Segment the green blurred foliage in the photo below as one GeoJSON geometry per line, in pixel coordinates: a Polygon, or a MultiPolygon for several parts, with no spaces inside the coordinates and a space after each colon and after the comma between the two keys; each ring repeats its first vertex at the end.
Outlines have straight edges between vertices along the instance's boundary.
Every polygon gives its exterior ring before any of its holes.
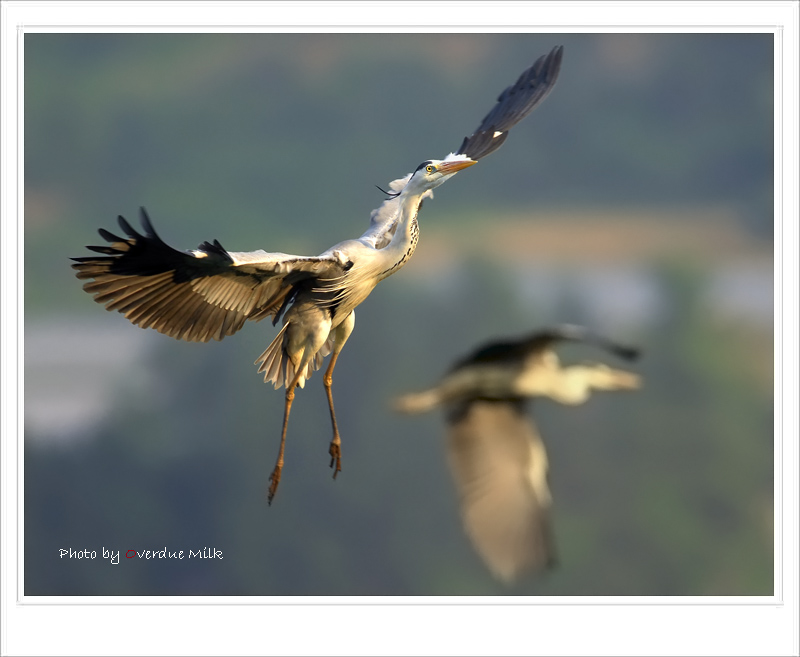
{"type": "MultiPolygon", "coordinates": [[[[646,264],[664,311],[611,337],[641,344],[644,390],[632,395],[601,395],[574,410],[545,401],[533,404],[550,455],[561,567],[508,588],[494,582],[462,534],[444,457],[441,417],[399,418],[388,409],[392,395],[431,383],[460,355],[482,341],[564,321],[592,324],[596,318],[579,298],[561,291],[552,308],[521,301],[514,267],[487,253],[425,280],[407,270],[385,282],[358,311],[357,326],[336,368],[334,393],[343,441],[344,470],[334,483],[328,466],[329,418],[319,374],[297,395],[289,429],[286,468],[274,505],[267,507],[264,493],[277,450],[284,395],[263,384],[252,363],[276,333],[266,321],[218,344],[185,344],[146,331],[147,356],[117,382],[109,414],[78,441],[52,446],[27,429],[25,457],[25,594],[37,595],[770,595],[773,590],[773,394],[758,372],[772,367],[772,329],[718,317],[701,293],[714,274],[714,262],[687,261],[679,254],[646,264]],[[162,549],[218,548],[224,560],[125,561],[126,549],[162,549]],[[103,549],[123,550],[122,564],[58,559],[58,548],[103,549]]],[[[138,332],[122,318],[106,314],[83,293],[67,265],[118,212],[130,218],[145,204],[162,238],[182,249],[216,237],[229,249],[314,253],[365,230],[369,212],[383,197],[374,188],[456,148],[518,73],[557,43],[566,45],[562,74],[554,93],[511,136],[502,150],[438,191],[421,213],[423,250],[428,225],[454,234],[514,214],[535,217],[540,209],[729,206],[756,247],[772,244],[772,35],[607,34],[299,35],[25,34],[25,328],[75,319],[138,332]]],[[[76,373],[68,386],[91,386],[76,373]]],[[[25,378],[29,399],[38,380],[25,378]]],[[[564,360],[585,356],[576,348],[564,360]]]]}

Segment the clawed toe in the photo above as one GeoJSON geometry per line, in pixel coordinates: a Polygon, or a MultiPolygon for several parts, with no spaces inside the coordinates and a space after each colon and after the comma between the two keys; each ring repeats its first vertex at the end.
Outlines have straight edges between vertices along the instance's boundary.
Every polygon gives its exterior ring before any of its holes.
{"type": "Polygon", "coordinates": [[[333,468],[335,467],[333,478],[335,479],[337,475],[341,470],[341,451],[340,442],[333,440],[330,445],[329,453],[331,457],[330,467],[333,468]]]}

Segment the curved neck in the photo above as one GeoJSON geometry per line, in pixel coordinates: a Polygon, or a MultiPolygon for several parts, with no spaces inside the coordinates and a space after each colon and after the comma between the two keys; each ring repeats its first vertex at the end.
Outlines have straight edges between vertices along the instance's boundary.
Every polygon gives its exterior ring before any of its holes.
{"type": "Polygon", "coordinates": [[[416,192],[408,193],[404,190],[398,198],[400,205],[398,218],[395,231],[389,244],[382,250],[387,258],[388,265],[379,275],[379,280],[386,278],[401,268],[413,254],[417,245],[419,233],[419,227],[417,217],[422,201],[423,194],[416,192]]]}
{"type": "Polygon", "coordinates": [[[394,239],[398,238],[407,240],[412,238],[412,233],[418,232],[418,228],[414,228],[417,224],[417,216],[421,207],[423,198],[425,192],[410,192],[406,189],[399,195],[400,207],[394,239]]]}

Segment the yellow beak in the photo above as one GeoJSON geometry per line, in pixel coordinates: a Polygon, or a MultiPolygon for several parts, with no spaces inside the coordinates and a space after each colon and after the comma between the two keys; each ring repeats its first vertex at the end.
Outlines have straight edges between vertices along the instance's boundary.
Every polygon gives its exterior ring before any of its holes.
{"type": "Polygon", "coordinates": [[[463,159],[453,160],[441,163],[439,166],[439,172],[442,174],[447,175],[455,173],[477,163],[478,161],[467,158],[463,159]]]}

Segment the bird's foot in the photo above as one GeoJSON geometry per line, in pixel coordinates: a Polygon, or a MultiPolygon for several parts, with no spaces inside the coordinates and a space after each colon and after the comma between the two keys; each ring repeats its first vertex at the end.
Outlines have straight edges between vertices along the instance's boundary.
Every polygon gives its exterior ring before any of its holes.
{"type": "Polygon", "coordinates": [[[281,477],[282,467],[276,466],[269,478],[270,482],[271,482],[268,491],[268,504],[271,505],[273,499],[276,493],[281,477]]]}
{"type": "Polygon", "coordinates": [[[341,442],[337,435],[332,441],[330,445],[329,453],[331,457],[330,468],[335,468],[333,476],[334,480],[341,469],[341,442]]]}

